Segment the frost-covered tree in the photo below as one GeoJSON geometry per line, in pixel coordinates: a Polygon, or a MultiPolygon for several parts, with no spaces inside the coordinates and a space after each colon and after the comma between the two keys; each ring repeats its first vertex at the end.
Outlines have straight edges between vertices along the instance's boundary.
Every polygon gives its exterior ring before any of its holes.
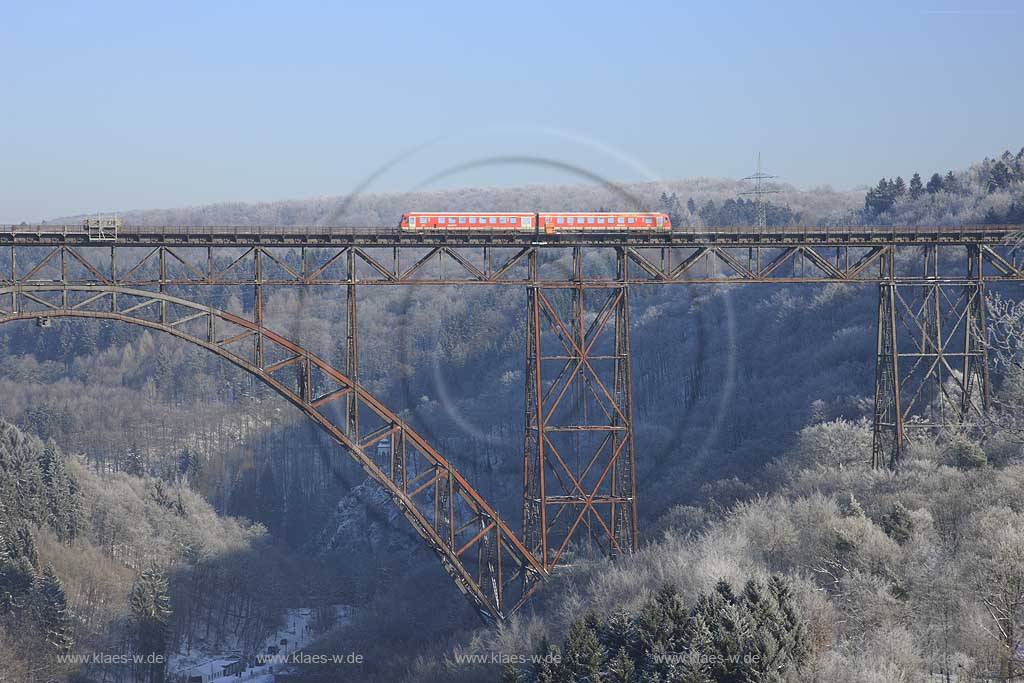
{"type": "Polygon", "coordinates": [[[972,527],[971,559],[968,565],[967,576],[976,591],[986,615],[983,625],[984,631],[998,646],[1001,680],[1014,680],[1022,670],[1018,660],[1018,652],[1024,639],[1024,540],[1024,514],[1005,508],[993,507],[974,515],[972,527]]]}
{"type": "Polygon", "coordinates": [[[163,681],[165,664],[161,658],[166,653],[168,646],[168,625],[171,614],[171,610],[167,579],[163,571],[156,567],[150,567],[142,571],[131,591],[129,602],[133,636],[133,650],[150,660],[136,667],[136,680],[145,683],[159,683],[163,681]]]}
{"type": "Polygon", "coordinates": [[[48,645],[58,652],[68,652],[73,646],[73,625],[64,588],[52,565],[47,563],[39,583],[37,599],[37,616],[38,626],[42,632],[48,645]]]}

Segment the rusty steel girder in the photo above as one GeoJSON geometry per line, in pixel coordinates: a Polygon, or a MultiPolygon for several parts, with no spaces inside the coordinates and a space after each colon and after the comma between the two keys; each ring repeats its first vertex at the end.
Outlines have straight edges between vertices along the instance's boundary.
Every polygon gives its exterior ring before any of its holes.
{"type": "Polygon", "coordinates": [[[755,234],[740,229],[643,235],[532,235],[467,234],[407,235],[391,230],[360,231],[335,228],[119,228],[115,239],[101,242],[60,226],[19,226],[0,232],[11,266],[0,274],[0,322],[70,316],[118,320],[164,331],[206,348],[256,376],[308,415],[383,486],[485,621],[498,621],[520,608],[554,567],[577,558],[633,552],[638,544],[628,311],[630,287],[648,285],[774,283],[839,283],[879,286],[873,461],[876,467],[897,466],[905,450],[907,428],[918,426],[970,429],[987,407],[989,386],[984,308],[985,283],[1024,282],[1024,267],[1016,251],[1023,226],[970,226],[959,228],[795,228],[755,234]],[[525,285],[528,322],[522,536],[517,536],[447,460],[359,385],[357,297],[359,286],[464,285],[525,285]],[[264,325],[264,289],[268,286],[345,286],[347,293],[345,370],[339,370],[264,325]],[[252,319],[221,311],[174,294],[210,287],[252,288],[252,319]],[[587,254],[604,267],[583,271],[587,254]],[[939,262],[965,264],[940,275],[939,262]],[[391,448],[374,448],[387,439],[391,448]]]}
{"type": "MultiPolygon", "coordinates": [[[[525,544],[548,572],[572,557],[615,556],[634,553],[638,546],[628,295],[628,285],[596,286],[583,284],[580,253],[574,259],[575,287],[553,289],[534,284],[527,289],[527,325],[523,530],[525,544]]],[[[626,273],[626,255],[620,250],[617,273],[624,281],[626,273]]]]}
{"type": "MultiPolygon", "coordinates": [[[[938,250],[932,245],[921,249],[922,278],[913,282],[898,282],[894,278],[879,285],[876,364],[876,380],[872,466],[896,469],[905,455],[908,428],[952,429],[964,433],[978,427],[988,409],[990,389],[985,312],[984,282],[980,277],[983,254],[978,246],[967,247],[966,272],[950,279],[941,276],[938,250]]],[[[894,272],[895,266],[891,253],[883,263],[883,276],[894,272]]]]}
{"type": "Polygon", "coordinates": [[[165,293],[106,285],[88,286],[53,283],[0,288],[0,300],[10,299],[15,307],[0,311],[0,324],[18,320],[75,317],[117,320],[161,331],[205,348],[255,376],[301,410],[342,447],[384,489],[484,620],[498,622],[519,608],[530,595],[522,592],[522,585],[533,585],[547,573],[516,535],[460,473],[408,425],[351,378],[296,343],[262,326],[262,315],[257,311],[252,320],[165,293]],[[351,409],[333,411],[329,409],[339,398],[359,407],[363,419],[361,433],[350,419],[351,409]],[[376,445],[387,438],[391,444],[386,462],[378,462],[376,445]]]}
{"type": "Polygon", "coordinates": [[[884,263],[894,252],[905,253],[929,245],[947,255],[961,252],[967,247],[976,247],[981,257],[977,277],[988,282],[1024,280],[1024,267],[1016,248],[1023,232],[991,226],[986,231],[932,234],[927,231],[903,238],[857,232],[789,233],[756,241],[740,234],[675,234],[656,238],[624,237],[617,240],[565,235],[552,240],[448,235],[410,239],[400,235],[392,241],[357,239],[337,244],[319,242],[312,237],[295,243],[275,241],[266,235],[239,235],[236,240],[212,243],[170,234],[157,243],[121,241],[102,246],[52,234],[0,233],[0,245],[8,241],[12,265],[21,261],[25,267],[0,274],[0,286],[43,279],[71,284],[107,283],[138,288],[180,286],[264,286],[348,286],[355,270],[359,285],[520,285],[571,286],[575,280],[545,266],[572,251],[584,250],[612,258],[621,251],[632,266],[623,281],[612,271],[585,274],[581,284],[647,284],[817,283],[838,282],[859,284],[919,281],[922,273],[904,265],[883,275],[884,263]]]}

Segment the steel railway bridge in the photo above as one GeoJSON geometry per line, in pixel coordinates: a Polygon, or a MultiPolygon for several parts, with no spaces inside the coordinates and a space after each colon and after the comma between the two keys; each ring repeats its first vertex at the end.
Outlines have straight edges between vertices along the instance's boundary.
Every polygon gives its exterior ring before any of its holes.
{"type": "Polygon", "coordinates": [[[385,490],[485,621],[499,621],[523,606],[548,574],[583,544],[612,557],[638,549],[629,316],[630,288],[686,284],[831,283],[874,286],[878,294],[873,466],[898,468],[910,425],[970,428],[987,409],[989,388],[984,299],[985,284],[1024,281],[1024,263],[1014,246],[1023,226],[730,229],[660,233],[519,234],[492,232],[403,233],[396,230],[310,227],[118,227],[115,233],[62,224],[0,227],[0,248],[10,267],[0,274],[0,322],[34,319],[41,325],[62,316],[117,320],[159,330],[201,346],[252,374],[300,409],[346,451],[385,490]],[[522,517],[518,532],[509,525],[446,458],[359,383],[356,290],[362,287],[414,285],[520,286],[526,289],[524,310],[528,320],[522,517]],[[347,288],[345,367],[336,367],[264,324],[264,289],[286,286],[347,288]],[[244,290],[247,313],[240,316],[201,302],[209,288],[244,290]]]}

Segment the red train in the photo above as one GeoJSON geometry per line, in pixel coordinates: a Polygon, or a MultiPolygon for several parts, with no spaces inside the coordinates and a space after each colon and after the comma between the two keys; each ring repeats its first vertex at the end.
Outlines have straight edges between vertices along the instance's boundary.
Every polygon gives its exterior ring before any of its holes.
{"type": "Polygon", "coordinates": [[[402,231],[455,231],[468,230],[558,233],[566,232],[609,231],[619,232],[638,231],[670,231],[672,227],[668,214],[662,213],[624,212],[556,212],[534,213],[512,212],[415,212],[403,214],[399,226],[402,231]]]}

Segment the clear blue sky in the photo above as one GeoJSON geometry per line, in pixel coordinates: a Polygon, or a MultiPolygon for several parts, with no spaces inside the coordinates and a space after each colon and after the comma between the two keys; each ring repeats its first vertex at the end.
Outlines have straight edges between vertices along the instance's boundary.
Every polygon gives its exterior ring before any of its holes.
{"type": "MultiPolygon", "coordinates": [[[[548,157],[616,180],[747,175],[760,149],[768,170],[800,186],[828,184],[845,189],[883,176],[959,168],[978,158],[1023,145],[1024,2],[948,0],[917,2],[803,3],[539,2],[380,2],[366,3],[260,2],[90,3],[5,2],[0,21],[0,222],[40,219],[73,213],[179,206],[219,201],[284,199],[347,193],[387,162],[416,149],[372,182],[369,190],[407,190],[458,164],[505,155],[548,157]]],[[[501,164],[448,176],[430,187],[574,180],[566,172],[531,164],[501,164]]]]}

